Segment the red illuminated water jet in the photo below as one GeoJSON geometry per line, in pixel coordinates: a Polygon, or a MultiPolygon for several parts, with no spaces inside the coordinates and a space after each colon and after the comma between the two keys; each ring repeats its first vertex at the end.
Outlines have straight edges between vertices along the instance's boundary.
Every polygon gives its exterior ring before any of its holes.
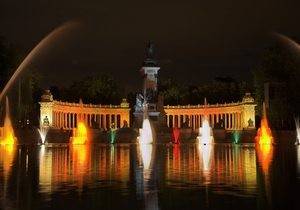
{"type": "Polygon", "coordinates": [[[180,135],[180,129],[178,127],[174,127],[172,132],[173,134],[173,141],[175,144],[179,144],[180,143],[179,139],[180,135]]]}

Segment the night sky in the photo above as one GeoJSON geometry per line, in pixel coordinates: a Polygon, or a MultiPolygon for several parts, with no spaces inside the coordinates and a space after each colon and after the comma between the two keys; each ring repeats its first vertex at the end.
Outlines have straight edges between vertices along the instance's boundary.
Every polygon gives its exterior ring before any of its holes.
{"type": "Polygon", "coordinates": [[[83,27],[74,30],[56,42],[43,54],[34,61],[34,65],[43,75],[44,85],[69,85],[71,81],[81,79],[83,75],[91,75],[98,72],[109,72],[124,85],[126,90],[139,87],[141,80],[139,73],[143,59],[145,46],[148,40],[152,40],[155,44],[159,61],[162,68],[160,72],[162,77],[172,77],[184,82],[195,83],[203,83],[211,81],[215,76],[230,76],[238,79],[251,80],[251,70],[258,61],[262,50],[276,41],[270,34],[275,31],[296,39],[300,37],[300,3],[296,0],[244,0],[176,1],[116,1],[54,0],[0,0],[0,34],[13,43],[23,52],[28,52],[45,36],[55,28],[67,21],[76,19],[82,22],[83,27]]]}

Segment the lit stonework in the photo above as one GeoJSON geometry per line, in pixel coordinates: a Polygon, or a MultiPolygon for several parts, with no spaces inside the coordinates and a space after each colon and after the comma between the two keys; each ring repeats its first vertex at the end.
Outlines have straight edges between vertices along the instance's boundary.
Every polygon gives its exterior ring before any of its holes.
{"type": "Polygon", "coordinates": [[[199,128],[202,124],[205,115],[207,115],[211,126],[214,128],[218,126],[215,125],[222,123],[224,128],[227,130],[255,129],[255,105],[254,100],[251,96],[250,93],[246,93],[242,101],[242,102],[222,104],[195,105],[177,106],[164,106],[164,109],[167,116],[167,123],[168,127],[181,127],[185,126],[192,127],[194,130],[199,128]]]}
{"type": "Polygon", "coordinates": [[[117,128],[129,126],[130,121],[129,114],[130,112],[129,103],[127,103],[126,99],[123,99],[120,105],[103,105],[83,104],[81,100],[79,103],[72,103],[64,102],[53,100],[51,93],[47,90],[41,98],[40,106],[40,127],[48,127],[69,129],[76,128],[78,120],[84,121],[89,127],[105,129],[105,130],[110,129],[111,123],[115,123],[117,128]]]}

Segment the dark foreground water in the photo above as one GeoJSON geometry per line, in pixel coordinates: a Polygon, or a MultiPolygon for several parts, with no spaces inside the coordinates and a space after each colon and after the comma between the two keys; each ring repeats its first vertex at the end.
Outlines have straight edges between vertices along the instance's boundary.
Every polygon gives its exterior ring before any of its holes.
{"type": "Polygon", "coordinates": [[[0,209],[68,209],[72,210],[81,209],[173,209],[237,209],[241,210],[266,209],[300,209],[300,147],[274,147],[268,146],[257,148],[253,145],[241,145],[219,144],[211,146],[200,146],[195,144],[144,146],[122,144],[113,146],[106,145],[51,147],[0,147],[0,209]]]}

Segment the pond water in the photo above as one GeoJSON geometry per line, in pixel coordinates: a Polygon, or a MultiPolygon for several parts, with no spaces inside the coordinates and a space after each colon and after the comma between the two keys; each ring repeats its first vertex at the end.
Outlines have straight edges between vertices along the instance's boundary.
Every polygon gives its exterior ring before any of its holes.
{"type": "Polygon", "coordinates": [[[117,144],[113,145],[100,145],[54,146],[38,146],[0,147],[0,209],[57,209],[154,209],[250,209],[299,209],[298,205],[300,174],[300,147],[294,146],[287,147],[275,146],[256,147],[252,144],[237,145],[227,144],[217,144],[210,146],[200,146],[196,144],[168,145],[164,144],[154,145],[117,144]]]}

